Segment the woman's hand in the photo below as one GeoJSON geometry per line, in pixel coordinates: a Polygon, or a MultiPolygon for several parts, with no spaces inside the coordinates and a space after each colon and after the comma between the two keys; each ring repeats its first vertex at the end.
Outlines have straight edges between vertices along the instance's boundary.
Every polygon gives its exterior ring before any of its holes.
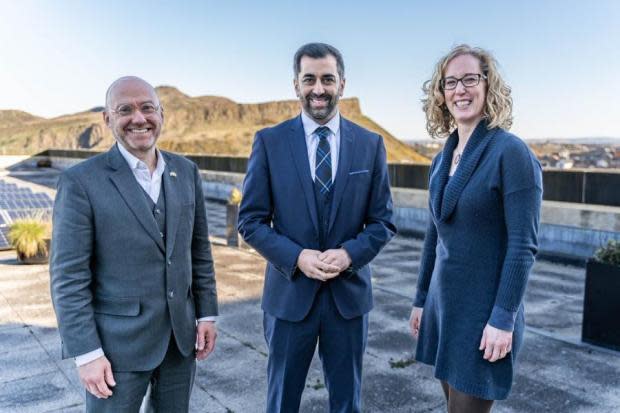
{"type": "Polygon", "coordinates": [[[505,357],[512,349],[512,340],[513,334],[512,332],[498,329],[488,324],[484,328],[480,345],[479,350],[484,351],[484,359],[490,362],[494,362],[505,357]]]}
{"type": "Polygon", "coordinates": [[[421,319],[423,308],[419,307],[413,307],[411,313],[409,321],[410,330],[411,334],[414,338],[418,337],[421,319]]]}

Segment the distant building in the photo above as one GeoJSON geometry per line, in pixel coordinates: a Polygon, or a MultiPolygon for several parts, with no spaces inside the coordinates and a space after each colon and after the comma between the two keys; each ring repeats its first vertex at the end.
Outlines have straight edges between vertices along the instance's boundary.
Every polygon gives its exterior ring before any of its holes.
{"type": "MultiPolygon", "coordinates": [[[[583,168],[620,169],[620,140],[618,144],[598,144],[568,143],[559,141],[549,140],[540,143],[536,142],[528,143],[543,167],[566,169],[577,168],[583,168]]],[[[420,142],[411,142],[410,145],[414,147],[417,152],[429,158],[433,158],[435,154],[443,148],[443,141],[424,141],[420,142]]]]}

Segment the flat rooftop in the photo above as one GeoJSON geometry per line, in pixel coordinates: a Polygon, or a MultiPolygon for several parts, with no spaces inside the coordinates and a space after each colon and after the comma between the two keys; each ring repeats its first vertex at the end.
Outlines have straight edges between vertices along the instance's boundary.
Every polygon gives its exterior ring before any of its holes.
{"type": "MultiPolygon", "coordinates": [[[[538,260],[531,276],[526,295],[526,333],[512,392],[508,400],[496,404],[494,412],[620,412],[620,353],[580,343],[580,338],[585,272],[583,268],[538,260]]],[[[79,382],[73,361],[60,359],[60,340],[49,294],[49,273],[46,265],[25,266],[17,263],[14,251],[0,252],[0,412],[82,412],[84,391],[79,382]]],[[[224,231],[224,205],[206,202],[213,242],[221,314],[217,322],[219,335],[215,352],[198,366],[191,406],[191,412],[263,412],[265,403],[267,351],[263,336],[260,304],[265,260],[255,253],[225,246],[220,241],[224,231]]],[[[408,333],[408,318],[416,283],[422,240],[398,235],[381,253],[373,263],[375,308],[370,314],[369,334],[363,372],[363,404],[365,412],[445,412],[443,395],[430,367],[413,361],[415,341],[408,333]]],[[[302,401],[302,412],[328,412],[327,396],[319,360],[315,354],[302,401]]],[[[0,177],[37,190],[52,191],[58,171],[47,169],[0,172],[0,177]]]]}

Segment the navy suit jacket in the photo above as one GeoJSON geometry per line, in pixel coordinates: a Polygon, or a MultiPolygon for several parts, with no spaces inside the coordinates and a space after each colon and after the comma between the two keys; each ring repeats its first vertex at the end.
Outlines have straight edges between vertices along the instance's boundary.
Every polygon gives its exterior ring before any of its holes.
{"type": "MultiPolygon", "coordinates": [[[[302,120],[299,116],[273,127],[261,130],[256,134],[244,182],[243,195],[239,213],[239,231],[246,242],[267,259],[262,305],[263,310],[278,318],[290,321],[300,321],[308,314],[321,282],[304,276],[295,264],[302,249],[319,249],[319,223],[302,120]]],[[[344,247],[352,260],[351,268],[329,282],[336,306],[343,317],[349,319],[369,312],[373,306],[369,263],[397,231],[392,222],[392,202],[386,160],[386,151],[381,137],[341,117],[340,134],[340,156],[333,188],[333,199],[327,236],[327,249],[344,247]]]]}

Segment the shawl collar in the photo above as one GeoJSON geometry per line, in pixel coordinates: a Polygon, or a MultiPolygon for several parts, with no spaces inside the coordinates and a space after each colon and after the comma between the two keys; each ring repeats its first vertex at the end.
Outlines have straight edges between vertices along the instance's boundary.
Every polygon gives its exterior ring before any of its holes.
{"type": "Polygon", "coordinates": [[[458,130],[454,131],[448,139],[442,151],[439,165],[431,178],[429,189],[432,204],[433,214],[438,222],[446,222],[453,213],[462,192],[475,170],[484,151],[496,133],[497,129],[487,130],[487,120],[481,120],[472,134],[462,154],[459,166],[452,177],[448,182],[450,168],[452,160],[452,154],[458,143],[458,130]]]}

